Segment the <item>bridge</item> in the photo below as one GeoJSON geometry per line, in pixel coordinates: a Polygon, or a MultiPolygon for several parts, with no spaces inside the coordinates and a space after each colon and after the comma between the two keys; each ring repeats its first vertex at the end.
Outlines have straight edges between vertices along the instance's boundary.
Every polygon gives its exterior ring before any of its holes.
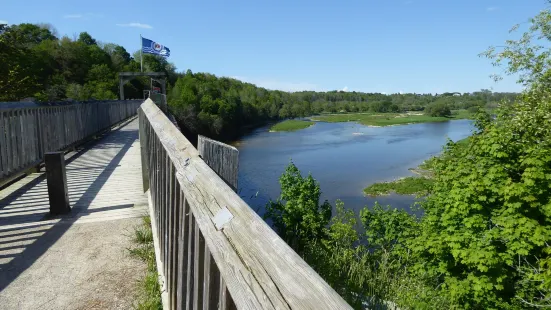
{"type": "Polygon", "coordinates": [[[123,253],[130,230],[145,214],[151,217],[157,265],[164,309],[350,309],[349,305],[236,194],[237,150],[218,142],[200,136],[198,150],[188,141],[168,115],[151,100],[139,101],[126,100],[45,107],[22,107],[0,108],[0,192],[0,308],[13,309],[90,309],[129,308],[133,297],[129,285],[140,277],[140,267],[123,253]],[[53,201],[56,191],[64,192],[70,211],[52,216],[53,201]],[[58,165],[47,161],[56,153],[63,159],[58,165]]]}

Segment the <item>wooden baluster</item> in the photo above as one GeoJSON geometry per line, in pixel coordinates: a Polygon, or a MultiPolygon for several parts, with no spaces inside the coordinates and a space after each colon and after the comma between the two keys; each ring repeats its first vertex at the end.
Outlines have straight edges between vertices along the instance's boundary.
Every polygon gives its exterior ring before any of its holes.
{"type": "Polygon", "coordinates": [[[188,232],[188,249],[187,270],[187,274],[186,299],[187,303],[186,305],[186,309],[192,309],[194,305],[194,282],[195,284],[194,277],[196,276],[194,272],[195,270],[194,266],[195,250],[195,226],[196,224],[194,214],[189,209],[188,226],[187,228],[188,232]]]}
{"type": "Polygon", "coordinates": [[[207,246],[205,246],[204,251],[204,280],[203,303],[203,309],[209,310],[213,310],[218,309],[220,298],[220,274],[215,262],[207,246]]]}
{"type": "Polygon", "coordinates": [[[196,222],[195,224],[194,238],[195,236],[194,245],[194,283],[193,285],[194,289],[193,300],[194,310],[198,310],[202,309],[203,301],[204,279],[204,256],[205,240],[196,222]]]}

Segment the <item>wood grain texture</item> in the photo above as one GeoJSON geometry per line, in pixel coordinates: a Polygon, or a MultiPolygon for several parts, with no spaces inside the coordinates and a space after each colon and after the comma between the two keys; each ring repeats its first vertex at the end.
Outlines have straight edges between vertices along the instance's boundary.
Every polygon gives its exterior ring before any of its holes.
{"type": "Polygon", "coordinates": [[[209,167],[213,170],[231,187],[236,191],[238,187],[238,175],[239,151],[234,147],[215,140],[210,139],[204,136],[200,135],[198,137],[198,152],[209,167]]]}
{"type": "MultiPolygon", "coordinates": [[[[193,308],[195,270],[195,253],[196,231],[201,234],[223,281],[227,287],[232,301],[225,307],[241,309],[350,309],[349,305],[246,204],[225,181],[220,178],[199,155],[199,153],[152,101],[148,99],[141,105],[143,122],[149,141],[155,140],[155,146],[147,151],[149,162],[160,167],[166,154],[174,166],[177,181],[189,209],[186,213],[187,219],[183,221],[189,226],[184,229],[188,236],[180,235],[178,247],[179,266],[187,269],[186,281],[181,278],[183,270],[179,271],[177,291],[178,306],[186,309],[193,308]],[[213,217],[225,206],[234,217],[219,230],[214,226],[213,217]],[[180,303],[185,295],[185,303],[180,303]],[[182,258],[187,255],[187,261],[182,258]]],[[[150,189],[153,193],[162,190],[162,179],[150,180],[150,189]]]]}
{"type": "Polygon", "coordinates": [[[1,178],[8,173],[7,168],[8,170],[7,159],[7,151],[6,138],[5,131],[6,133],[5,124],[5,115],[6,113],[0,110],[0,178],[1,178]]]}
{"type": "Polygon", "coordinates": [[[70,148],[94,135],[104,131],[134,115],[142,100],[129,100],[125,101],[93,102],[59,106],[32,107],[24,108],[8,108],[0,109],[0,182],[17,175],[43,161],[45,152],[63,151],[70,148]]]}

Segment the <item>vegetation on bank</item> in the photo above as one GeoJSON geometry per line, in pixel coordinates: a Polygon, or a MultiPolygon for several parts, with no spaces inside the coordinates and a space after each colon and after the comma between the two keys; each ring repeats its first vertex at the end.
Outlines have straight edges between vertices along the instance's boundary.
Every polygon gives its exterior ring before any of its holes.
{"type": "Polygon", "coordinates": [[[158,276],[156,264],[156,260],[153,242],[153,234],[151,226],[151,221],[149,216],[143,218],[143,223],[135,228],[133,239],[135,245],[129,249],[130,255],[144,261],[147,265],[146,275],[140,283],[140,290],[137,299],[136,309],[141,310],[145,310],[162,309],[162,304],[160,286],[158,280],[158,276]]]}
{"type": "Polygon", "coordinates": [[[394,181],[388,182],[375,183],[365,188],[364,191],[365,195],[374,196],[387,195],[393,192],[402,195],[411,195],[415,194],[424,196],[428,194],[432,185],[434,181],[432,179],[425,177],[421,176],[419,177],[407,177],[399,179],[394,181]]]}
{"type": "MultiPolygon", "coordinates": [[[[434,183],[434,166],[438,160],[448,162],[452,159],[444,159],[444,157],[449,157],[451,153],[444,153],[438,156],[432,157],[426,160],[416,168],[410,170],[420,176],[407,177],[388,182],[373,183],[363,190],[366,195],[373,196],[387,195],[393,192],[402,195],[419,195],[424,196],[428,195],[434,183]]],[[[453,142],[447,146],[452,145],[457,149],[463,149],[469,146],[469,137],[453,143],[453,142]]]]}
{"type": "Polygon", "coordinates": [[[291,162],[280,178],[281,194],[278,199],[267,204],[265,218],[271,221],[276,232],[298,253],[351,305],[357,309],[364,309],[366,305],[374,309],[385,308],[389,301],[404,309],[453,309],[457,304],[452,301],[441,291],[434,289],[430,280],[426,276],[413,274],[408,263],[411,259],[405,247],[406,241],[419,227],[419,220],[402,210],[393,209],[376,204],[370,208],[365,208],[358,214],[346,209],[341,201],[337,201],[334,215],[328,201],[320,203],[321,188],[312,176],[303,177],[295,165],[291,162]]]}
{"type": "Polygon", "coordinates": [[[297,120],[286,120],[273,125],[270,129],[270,131],[275,131],[273,132],[282,131],[294,131],[307,128],[315,124],[315,123],[311,121],[297,120]]]}
{"type": "Polygon", "coordinates": [[[461,119],[472,118],[474,114],[466,110],[451,111],[449,116],[433,116],[424,114],[420,112],[396,113],[358,113],[336,114],[315,116],[311,118],[316,121],[331,122],[357,122],[363,125],[372,126],[387,126],[432,122],[443,122],[455,119],[461,119]]]}
{"type": "Polygon", "coordinates": [[[481,108],[475,118],[476,131],[470,138],[458,143],[448,142],[441,156],[433,158],[422,166],[433,171],[433,184],[426,198],[420,202],[421,216],[417,217],[404,211],[378,205],[364,208],[358,215],[337,202],[334,215],[328,202],[319,203],[321,189],[312,176],[303,177],[292,163],[280,178],[281,196],[267,205],[266,217],[270,219],[275,230],[338,292],[354,307],[359,309],[385,301],[391,302],[401,309],[534,309],[551,307],[551,125],[549,119],[551,112],[551,51],[548,45],[540,47],[540,41],[551,39],[551,10],[546,9],[533,18],[520,40],[510,40],[500,49],[491,48],[483,54],[493,60],[495,65],[506,64],[505,73],[519,75],[525,90],[513,105],[505,104],[497,109],[493,118],[481,108]]]}
{"type": "Polygon", "coordinates": [[[312,117],[313,120],[327,122],[357,122],[363,125],[372,126],[385,126],[409,124],[431,122],[441,122],[451,120],[447,117],[433,117],[425,115],[398,113],[371,113],[365,114],[354,113],[352,114],[345,114],[325,115],[312,117]]]}
{"type": "MultiPolygon", "coordinates": [[[[425,122],[422,115],[406,119],[394,117],[406,111],[422,111],[433,106],[445,106],[451,110],[496,107],[499,102],[512,102],[519,94],[511,93],[496,93],[486,90],[469,93],[415,94],[389,94],[336,91],[320,92],[309,91],[297,92],[288,92],[266,89],[230,78],[220,77],[206,73],[194,73],[189,70],[178,72],[174,64],[159,56],[143,54],[144,72],[165,72],[167,76],[167,96],[170,109],[184,132],[192,140],[198,133],[221,140],[229,140],[237,137],[246,128],[288,118],[303,117],[325,113],[394,113],[368,124],[379,125],[425,122]]],[[[0,101],[17,101],[30,97],[43,102],[77,100],[105,100],[118,98],[118,71],[140,72],[140,52],[128,52],[122,46],[111,43],[103,43],[83,31],[74,39],[59,35],[51,25],[22,23],[17,25],[0,25],[0,82],[0,101]]],[[[139,77],[124,84],[126,98],[143,98],[143,90],[149,90],[150,80],[145,77],[139,77]]]]}

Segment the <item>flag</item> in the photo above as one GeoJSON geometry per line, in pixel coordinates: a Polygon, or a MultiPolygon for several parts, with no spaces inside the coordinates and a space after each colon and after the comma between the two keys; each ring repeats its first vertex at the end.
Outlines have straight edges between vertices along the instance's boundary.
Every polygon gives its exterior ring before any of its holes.
{"type": "Polygon", "coordinates": [[[158,55],[165,57],[169,57],[170,55],[170,49],[158,43],[148,39],[142,37],[142,52],[145,53],[153,54],[158,55]]]}

